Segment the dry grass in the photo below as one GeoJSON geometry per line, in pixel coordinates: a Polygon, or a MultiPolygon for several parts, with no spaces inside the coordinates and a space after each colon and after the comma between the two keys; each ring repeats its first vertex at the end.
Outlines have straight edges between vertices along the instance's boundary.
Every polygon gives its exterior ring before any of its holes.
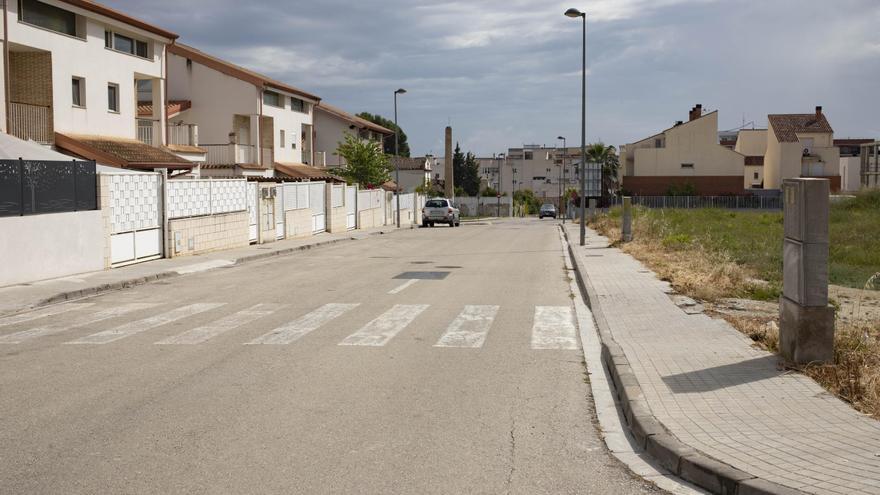
{"type": "MultiPolygon", "coordinates": [[[[643,262],[663,279],[670,282],[677,292],[699,300],[712,301],[728,297],[749,297],[766,300],[775,298],[776,291],[765,290],[754,269],[735,261],[723,252],[708,249],[692,238],[664,230],[665,226],[649,215],[636,215],[633,224],[634,241],[629,243],[614,242],[614,245],[643,262]]],[[[834,363],[793,368],[812,378],[825,388],[860,411],[880,420],[880,322],[875,318],[857,318],[839,319],[836,323],[834,363]]],[[[778,352],[779,337],[777,317],[743,317],[723,316],[727,321],[769,352],[778,352]]],[[[620,239],[619,216],[601,215],[590,226],[610,239],[620,239]]],[[[875,289],[880,282],[880,273],[866,283],[865,290],[875,289]]]]}

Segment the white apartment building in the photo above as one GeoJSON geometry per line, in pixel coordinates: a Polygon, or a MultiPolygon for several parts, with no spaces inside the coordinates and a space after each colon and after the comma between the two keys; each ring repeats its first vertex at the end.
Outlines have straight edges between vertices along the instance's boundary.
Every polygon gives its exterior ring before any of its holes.
{"type": "Polygon", "coordinates": [[[528,189],[532,190],[536,197],[558,204],[560,194],[564,194],[565,190],[577,186],[579,174],[575,162],[581,158],[580,147],[557,148],[540,145],[525,145],[520,148],[509,148],[501,166],[501,192],[510,194],[514,191],[528,189]]]}
{"type": "Polygon", "coordinates": [[[339,144],[344,141],[346,133],[360,138],[376,141],[381,147],[384,139],[393,139],[394,131],[351,114],[321,101],[315,108],[314,116],[315,138],[315,157],[314,166],[332,168],[345,166],[345,159],[336,154],[339,144]]]}
{"type": "Polygon", "coordinates": [[[111,166],[146,169],[163,168],[173,169],[188,168],[189,163],[165,149],[165,49],[176,39],[177,35],[96,3],[80,0],[20,0],[16,2],[4,2],[6,23],[3,35],[4,78],[0,81],[5,97],[0,124],[3,131],[23,139],[30,139],[111,166]],[[138,117],[138,102],[147,99],[154,112],[138,117]]]}
{"type": "Polygon", "coordinates": [[[313,111],[320,98],[302,90],[233,64],[182,44],[168,46],[168,90],[170,101],[185,102],[185,108],[171,121],[174,126],[197,126],[197,132],[180,132],[181,140],[197,133],[199,142],[177,142],[173,144],[196,146],[206,151],[206,161],[201,171],[201,175],[250,175],[303,178],[299,173],[315,162],[313,144],[314,140],[313,111]]]}

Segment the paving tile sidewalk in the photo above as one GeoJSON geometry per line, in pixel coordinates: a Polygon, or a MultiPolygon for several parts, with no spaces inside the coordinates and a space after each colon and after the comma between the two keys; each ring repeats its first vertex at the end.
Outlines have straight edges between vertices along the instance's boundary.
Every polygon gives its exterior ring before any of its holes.
{"type": "MultiPolygon", "coordinates": [[[[106,270],[0,288],[0,316],[53,302],[85,296],[90,294],[144,283],[154,280],[203,271],[290,253],[306,249],[338,243],[347,240],[368,238],[372,236],[394,232],[398,230],[390,226],[331,234],[327,233],[301,239],[293,239],[191,256],[157,260],[106,270]]],[[[406,226],[400,231],[409,231],[410,227],[406,226]]]]}
{"type": "MultiPolygon", "coordinates": [[[[668,285],[627,254],[608,246],[608,240],[588,230],[587,246],[571,248],[591,290],[590,305],[602,315],[599,325],[622,348],[652,415],[685,445],[754,477],[807,493],[880,494],[880,422],[857,412],[802,374],[780,370],[776,356],[753,347],[751,341],[726,323],[700,314],[688,315],[671,301],[668,285]]],[[[577,225],[566,226],[569,239],[578,240],[577,225]]]]}

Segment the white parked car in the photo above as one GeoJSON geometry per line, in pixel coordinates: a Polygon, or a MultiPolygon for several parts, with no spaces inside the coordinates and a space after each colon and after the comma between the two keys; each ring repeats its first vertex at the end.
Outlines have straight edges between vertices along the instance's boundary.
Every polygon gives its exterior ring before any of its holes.
{"type": "Polygon", "coordinates": [[[449,199],[443,198],[432,198],[427,201],[422,211],[422,227],[433,227],[435,223],[443,223],[447,224],[451,227],[455,227],[460,225],[460,213],[459,209],[453,207],[452,203],[449,199]]]}

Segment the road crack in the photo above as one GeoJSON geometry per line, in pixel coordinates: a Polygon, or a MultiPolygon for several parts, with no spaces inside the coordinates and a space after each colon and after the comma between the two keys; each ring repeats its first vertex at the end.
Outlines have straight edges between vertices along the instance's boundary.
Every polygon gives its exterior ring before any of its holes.
{"type": "Polygon", "coordinates": [[[510,493],[510,491],[512,480],[516,470],[516,422],[513,410],[511,408],[510,417],[511,426],[509,432],[509,467],[505,485],[505,493],[510,493]]]}

